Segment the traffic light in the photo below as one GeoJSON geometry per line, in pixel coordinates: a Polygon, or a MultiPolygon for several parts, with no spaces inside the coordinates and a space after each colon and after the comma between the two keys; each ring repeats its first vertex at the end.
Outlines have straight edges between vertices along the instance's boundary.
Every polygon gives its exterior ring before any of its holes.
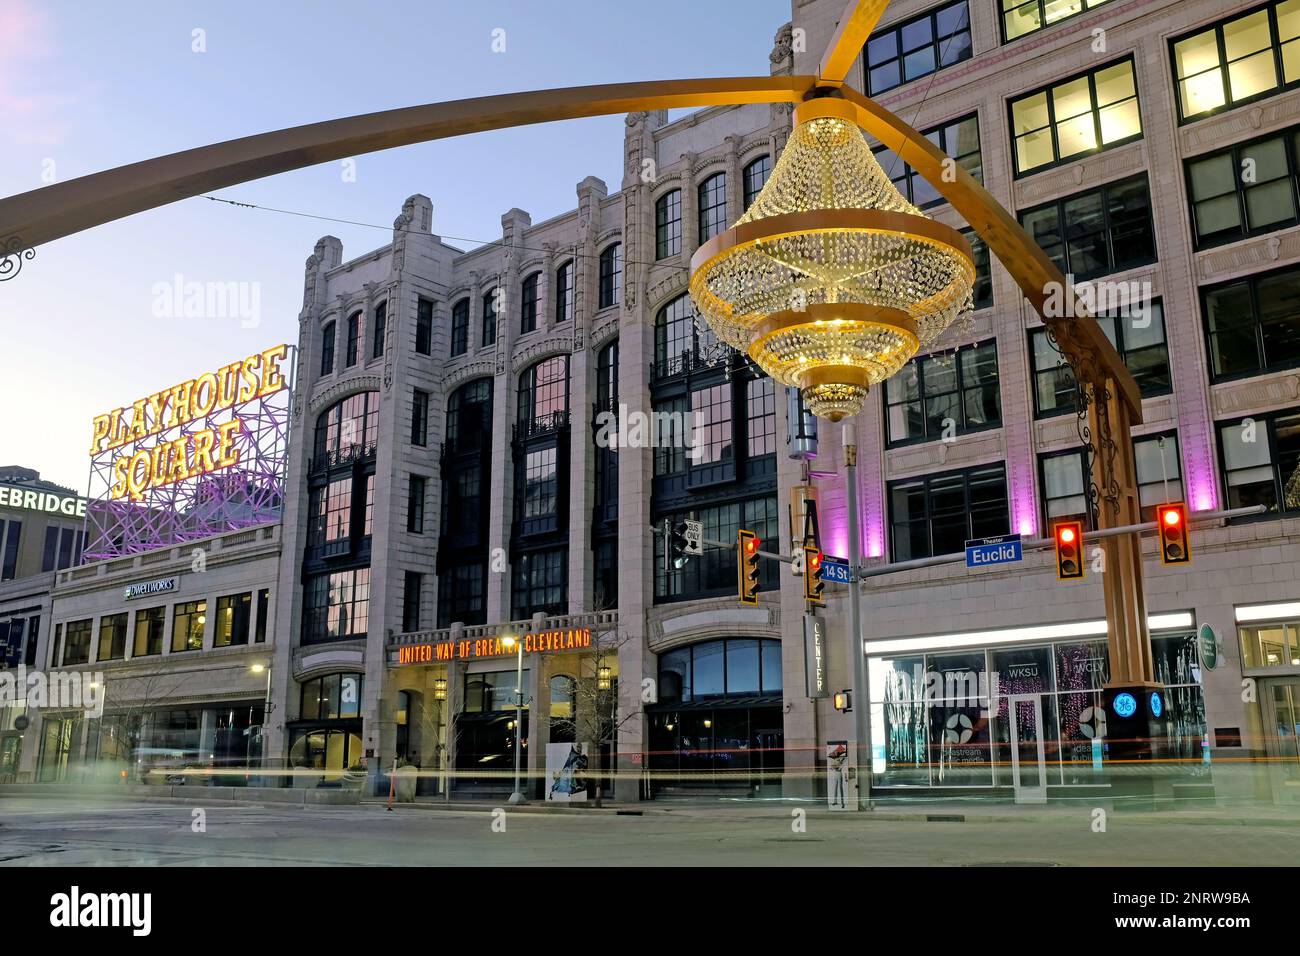
{"type": "Polygon", "coordinates": [[[1187,527],[1187,512],[1185,504],[1180,503],[1157,505],[1156,517],[1162,564],[1166,565],[1189,563],[1191,558],[1187,527]]]}
{"type": "Polygon", "coordinates": [[[1085,575],[1082,560],[1082,525],[1080,521],[1058,523],[1052,528],[1055,544],[1058,580],[1080,579],[1085,575]]]}
{"type": "Polygon", "coordinates": [[[675,522],[666,521],[668,528],[668,563],[672,569],[680,569],[685,566],[690,557],[686,552],[688,542],[686,537],[687,525],[683,519],[675,522]]]}
{"type": "Polygon", "coordinates": [[[820,549],[814,546],[803,546],[804,560],[804,596],[807,603],[818,606],[825,606],[823,594],[825,585],[822,579],[822,553],[820,549]]]}
{"type": "Polygon", "coordinates": [[[742,529],[738,531],[738,586],[740,602],[753,605],[758,603],[757,593],[759,589],[759,556],[760,540],[754,532],[742,529]]]}

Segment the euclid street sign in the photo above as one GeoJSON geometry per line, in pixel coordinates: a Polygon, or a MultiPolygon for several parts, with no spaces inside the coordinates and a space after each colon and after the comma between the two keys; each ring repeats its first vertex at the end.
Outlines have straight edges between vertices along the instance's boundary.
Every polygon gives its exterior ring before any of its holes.
{"type": "Polygon", "coordinates": [[[965,545],[966,567],[977,568],[1006,563],[1022,561],[1023,555],[1021,538],[1019,534],[1015,534],[966,541],[965,545]]]}

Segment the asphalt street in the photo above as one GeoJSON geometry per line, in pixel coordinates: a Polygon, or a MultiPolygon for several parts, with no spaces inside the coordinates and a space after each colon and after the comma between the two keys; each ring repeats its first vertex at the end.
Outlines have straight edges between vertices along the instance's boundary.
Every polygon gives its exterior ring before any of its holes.
{"type": "Polygon", "coordinates": [[[1037,818],[967,822],[879,819],[814,810],[799,818],[784,806],[659,809],[636,816],[607,813],[554,814],[441,810],[405,806],[387,813],[382,805],[335,807],[173,803],[9,796],[0,799],[0,866],[228,866],[347,865],[785,866],[794,865],[1082,866],[1293,865],[1300,857],[1300,826],[1264,821],[1245,827],[1230,820],[1188,823],[1112,811],[1102,833],[1088,808],[1037,818]]]}

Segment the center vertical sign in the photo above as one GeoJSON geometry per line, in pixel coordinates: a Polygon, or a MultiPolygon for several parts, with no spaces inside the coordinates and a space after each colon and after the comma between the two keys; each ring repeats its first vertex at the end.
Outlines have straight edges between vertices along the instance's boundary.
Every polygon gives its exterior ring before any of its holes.
{"type": "Polygon", "coordinates": [[[804,646],[806,689],[806,695],[810,700],[824,699],[830,696],[826,647],[826,629],[824,620],[814,614],[808,613],[803,616],[804,632],[804,646]]]}

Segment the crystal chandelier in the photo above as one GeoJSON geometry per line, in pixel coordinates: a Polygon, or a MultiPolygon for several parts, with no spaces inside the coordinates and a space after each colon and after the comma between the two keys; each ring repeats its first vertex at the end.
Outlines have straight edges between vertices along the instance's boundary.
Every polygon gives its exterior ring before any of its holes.
{"type": "Polygon", "coordinates": [[[886,381],[970,307],[975,272],[969,244],[959,232],[924,215],[898,192],[875,159],[856,121],[854,107],[841,99],[819,98],[798,105],[792,135],[764,188],[736,224],[702,245],[693,258],[690,293],[699,312],[721,340],[746,352],[772,379],[799,388],[811,412],[834,422],[861,411],[870,385],[886,381]]]}

